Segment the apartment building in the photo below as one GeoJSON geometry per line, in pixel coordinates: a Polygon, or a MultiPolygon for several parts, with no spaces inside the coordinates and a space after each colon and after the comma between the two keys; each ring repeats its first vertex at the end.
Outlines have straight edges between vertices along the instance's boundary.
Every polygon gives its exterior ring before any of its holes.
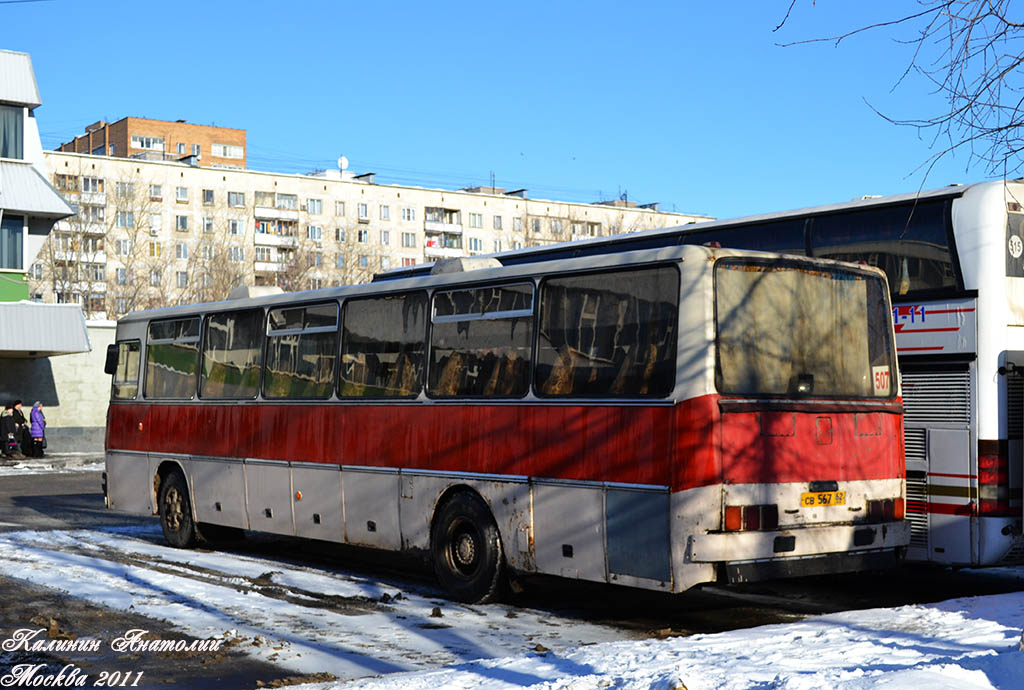
{"type": "Polygon", "coordinates": [[[484,187],[450,190],[376,184],[373,174],[356,175],[341,170],[302,175],[194,166],[180,162],[133,159],[57,151],[45,153],[54,186],[76,207],[76,215],[59,223],[29,272],[33,298],[46,302],[80,302],[88,316],[114,318],[136,309],[223,298],[237,285],[278,285],[287,290],[303,290],[369,281],[375,272],[452,257],[486,254],[575,239],[699,222],[710,218],[690,214],[668,213],[626,202],[577,203],[529,198],[526,191],[484,187]]]}
{"type": "Polygon", "coordinates": [[[246,169],[246,130],[188,123],[183,120],[167,121],[133,117],[126,117],[114,122],[99,121],[87,126],[85,133],[59,146],[59,151],[125,158],[165,161],[187,161],[198,166],[237,169],[246,169]]]}

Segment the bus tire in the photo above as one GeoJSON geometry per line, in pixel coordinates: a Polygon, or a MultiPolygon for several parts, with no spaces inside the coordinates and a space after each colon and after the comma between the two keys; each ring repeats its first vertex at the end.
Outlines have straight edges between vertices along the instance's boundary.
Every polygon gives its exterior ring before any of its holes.
{"type": "Polygon", "coordinates": [[[162,529],[165,538],[170,545],[179,548],[189,548],[196,545],[198,535],[192,515],[192,509],[186,479],[180,470],[174,469],[161,482],[158,500],[159,516],[162,529]]]}
{"type": "Polygon", "coordinates": [[[505,573],[502,545],[497,526],[486,504],[474,493],[460,491],[443,504],[438,513],[431,532],[431,558],[436,575],[441,584],[455,599],[469,603],[488,603],[496,600],[500,594],[505,573]]]}

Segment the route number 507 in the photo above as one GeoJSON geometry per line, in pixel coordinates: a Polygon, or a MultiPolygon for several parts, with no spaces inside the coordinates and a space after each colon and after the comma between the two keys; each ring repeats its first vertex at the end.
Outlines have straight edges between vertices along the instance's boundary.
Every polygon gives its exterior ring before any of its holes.
{"type": "Polygon", "coordinates": [[[885,396],[889,395],[892,381],[889,367],[884,366],[880,367],[873,367],[872,370],[874,389],[875,396],[885,396]]]}

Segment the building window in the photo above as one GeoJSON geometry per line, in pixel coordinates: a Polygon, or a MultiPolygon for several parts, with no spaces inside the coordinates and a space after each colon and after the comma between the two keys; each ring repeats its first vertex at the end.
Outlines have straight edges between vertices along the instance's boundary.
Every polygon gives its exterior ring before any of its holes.
{"type": "Polygon", "coordinates": [[[274,198],[275,194],[271,192],[256,191],[255,194],[254,204],[258,207],[273,207],[275,204],[274,198]]]}
{"type": "Polygon", "coordinates": [[[341,217],[345,216],[345,201],[335,201],[335,215],[341,217]]]}
{"type": "Polygon", "coordinates": [[[523,228],[522,222],[522,218],[516,217],[513,220],[513,231],[517,232],[521,232],[523,228]]]}
{"type": "Polygon", "coordinates": [[[276,208],[284,210],[298,210],[298,199],[297,195],[291,194],[279,194],[276,195],[276,208]]]}
{"type": "Polygon", "coordinates": [[[410,207],[405,207],[401,209],[401,217],[403,221],[415,221],[416,214],[415,213],[415,209],[410,207]]]}
{"type": "Polygon", "coordinates": [[[561,234],[563,225],[562,221],[558,219],[552,219],[551,222],[551,232],[554,234],[561,234]]]}
{"type": "Polygon", "coordinates": [[[391,267],[391,257],[387,256],[383,256],[380,260],[382,270],[389,270],[391,267]]]}
{"type": "Polygon", "coordinates": [[[318,241],[322,240],[322,226],[316,225],[308,225],[307,228],[307,238],[314,241],[318,241]]]}
{"type": "Polygon", "coordinates": [[[341,243],[346,242],[346,229],[339,227],[335,229],[335,241],[341,243]]]}
{"type": "Polygon", "coordinates": [[[157,151],[165,151],[165,139],[162,137],[156,137],[133,135],[131,137],[131,147],[133,148],[157,151]]]}
{"type": "Polygon", "coordinates": [[[482,251],[483,247],[483,241],[479,238],[469,238],[468,243],[468,247],[471,252],[478,252],[482,251]]]}
{"type": "Polygon", "coordinates": [[[358,219],[364,221],[369,220],[368,204],[364,203],[359,203],[357,209],[358,207],[358,219]]]}
{"type": "Polygon", "coordinates": [[[401,235],[401,246],[408,248],[414,248],[416,245],[416,234],[409,232],[402,232],[401,235]]]}
{"type": "Polygon", "coordinates": [[[403,268],[404,267],[416,266],[416,258],[404,257],[402,261],[403,268]]]}
{"type": "Polygon", "coordinates": [[[151,201],[163,201],[162,189],[162,185],[152,184],[149,189],[149,196],[151,201]]]}
{"type": "Polygon", "coordinates": [[[213,143],[211,146],[211,155],[215,157],[234,159],[240,159],[244,158],[244,151],[243,147],[235,145],[229,145],[213,143]]]}
{"type": "Polygon", "coordinates": [[[360,243],[367,243],[369,240],[369,231],[361,229],[357,233],[357,241],[360,243]]]}
{"type": "Polygon", "coordinates": [[[134,228],[134,216],[133,212],[122,211],[118,211],[116,215],[115,223],[117,227],[124,228],[134,228]]]}
{"type": "Polygon", "coordinates": [[[157,269],[152,269],[150,272],[150,285],[154,287],[159,287],[162,282],[162,275],[161,270],[157,269]]]}
{"type": "Polygon", "coordinates": [[[493,243],[493,250],[495,253],[503,251],[502,250],[502,244],[501,240],[495,240],[493,243]]]}
{"type": "Polygon", "coordinates": [[[322,213],[322,199],[307,199],[307,211],[309,214],[318,215],[322,213]]]}
{"type": "Polygon", "coordinates": [[[24,109],[20,106],[14,106],[0,105],[0,158],[23,159],[24,155],[23,143],[24,139],[24,109]]]}
{"type": "Polygon", "coordinates": [[[270,248],[268,247],[257,246],[255,249],[255,262],[270,262],[270,248]]]}
{"type": "Polygon", "coordinates": [[[197,144],[192,145],[192,155],[197,156],[201,156],[201,145],[197,144]]]}
{"type": "Polygon", "coordinates": [[[115,182],[115,196],[120,199],[129,199],[134,197],[134,184],[129,182],[115,182]]]}
{"type": "Polygon", "coordinates": [[[117,268],[115,272],[115,279],[117,285],[127,285],[127,269],[123,268],[117,268]]]}
{"type": "Polygon", "coordinates": [[[175,242],[176,258],[178,259],[188,259],[188,245],[183,242],[175,242]]]}
{"type": "Polygon", "coordinates": [[[244,248],[239,246],[232,246],[228,248],[228,255],[229,261],[236,263],[243,262],[244,260],[244,248]]]}
{"type": "Polygon", "coordinates": [[[360,255],[358,260],[359,266],[365,268],[369,266],[369,257],[366,255],[360,255]]]}
{"type": "Polygon", "coordinates": [[[501,230],[503,225],[502,220],[502,216],[496,214],[493,218],[493,228],[496,230],[501,230]]]}
{"type": "Polygon", "coordinates": [[[227,195],[228,205],[232,207],[245,207],[245,194],[242,192],[231,192],[229,191],[227,195]]]}
{"type": "Polygon", "coordinates": [[[313,290],[321,289],[323,286],[323,280],[320,278],[310,278],[308,281],[308,289],[313,290]]]}
{"type": "Polygon", "coordinates": [[[213,258],[213,249],[211,245],[207,244],[200,245],[200,257],[205,261],[211,261],[213,258]]]}
{"type": "Polygon", "coordinates": [[[206,216],[202,220],[202,228],[204,233],[212,233],[214,230],[214,218],[206,216]]]}
{"type": "Polygon", "coordinates": [[[469,224],[470,228],[482,228],[483,225],[482,220],[482,214],[476,213],[469,213],[469,224]]]}
{"type": "Polygon", "coordinates": [[[90,177],[82,177],[82,191],[86,193],[104,193],[104,181],[102,178],[90,177]]]}
{"type": "Polygon", "coordinates": [[[540,219],[532,219],[532,229],[534,233],[541,233],[541,223],[540,219]]]}
{"type": "Polygon", "coordinates": [[[189,191],[187,187],[180,187],[176,187],[175,198],[177,202],[186,203],[189,201],[189,191]]]}
{"type": "Polygon", "coordinates": [[[177,215],[175,218],[175,229],[180,232],[188,232],[189,229],[188,224],[188,216],[182,215],[177,215]]]}
{"type": "Polygon", "coordinates": [[[240,236],[245,234],[245,221],[240,219],[229,219],[228,222],[229,234],[236,236],[240,236]]]}
{"type": "Polygon", "coordinates": [[[208,189],[202,189],[202,202],[204,206],[214,205],[214,190],[208,189]]]}
{"type": "Polygon", "coordinates": [[[322,252],[311,252],[308,256],[308,265],[311,267],[317,267],[317,268],[322,266],[322,252]]]}
{"type": "Polygon", "coordinates": [[[149,256],[155,258],[160,258],[162,251],[162,247],[160,242],[149,242],[149,256]]]}
{"type": "Polygon", "coordinates": [[[340,269],[345,267],[345,255],[341,253],[336,254],[335,267],[340,269]]]}
{"type": "Polygon", "coordinates": [[[133,253],[133,241],[130,239],[119,239],[115,241],[115,253],[120,256],[131,256],[133,253]]]}
{"type": "Polygon", "coordinates": [[[265,234],[270,233],[272,228],[271,221],[261,220],[257,220],[255,226],[255,232],[258,234],[265,234]]]}
{"type": "Polygon", "coordinates": [[[384,246],[388,246],[390,239],[390,233],[386,230],[381,230],[380,233],[380,244],[384,246]]]}
{"type": "Polygon", "coordinates": [[[187,144],[183,142],[179,142],[177,145],[177,154],[184,156],[187,152],[187,144]]]}
{"type": "Polygon", "coordinates": [[[55,185],[58,190],[65,192],[78,192],[79,179],[78,176],[61,174],[55,174],[55,185]]]}
{"type": "Polygon", "coordinates": [[[40,280],[42,277],[43,272],[41,263],[36,262],[31,265],[30,270],[30,275],[33,279],[40,280]]]}
{"type": "Polygon", "coordinates": [[[390,207],[387,205],[380,205],[380,220],[389,220],[390,216],[390,207]]]}
{"type": "Polygon", "coordinates": [[[512,250],[517,250],[522,249],[523,245],[521,241],[513,241],[512,246],[512,250]]]}
{"type": "Polygon", "coordinates": [[[188,285],[188,273],[184,271],[176,271],[176,283],[178,288],[186,288],[188,285]]]}

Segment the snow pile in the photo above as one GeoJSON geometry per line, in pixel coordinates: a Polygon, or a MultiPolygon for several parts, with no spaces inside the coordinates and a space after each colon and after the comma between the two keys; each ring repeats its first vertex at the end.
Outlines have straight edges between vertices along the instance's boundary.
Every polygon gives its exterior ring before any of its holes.
{"type": "Polygon", "coordinates": [[[660,641],[618,642],[578,648],[567,653],[553,652],[493,660],[483,660],[444,669],[355,681],[301,686],[310,689],[412,690],[503,689],[583,690],[613,688],[664,690],[816,690],[823,688],[858,690],[869,688],[903,689],[1002,690],[1024,687],[1024,652],[1018,651],[1024,621],[1024,594],[1007,594],[984,597],[959,599],[937,604],[852,612],[810,618],[800,622],[660,641]]]}

